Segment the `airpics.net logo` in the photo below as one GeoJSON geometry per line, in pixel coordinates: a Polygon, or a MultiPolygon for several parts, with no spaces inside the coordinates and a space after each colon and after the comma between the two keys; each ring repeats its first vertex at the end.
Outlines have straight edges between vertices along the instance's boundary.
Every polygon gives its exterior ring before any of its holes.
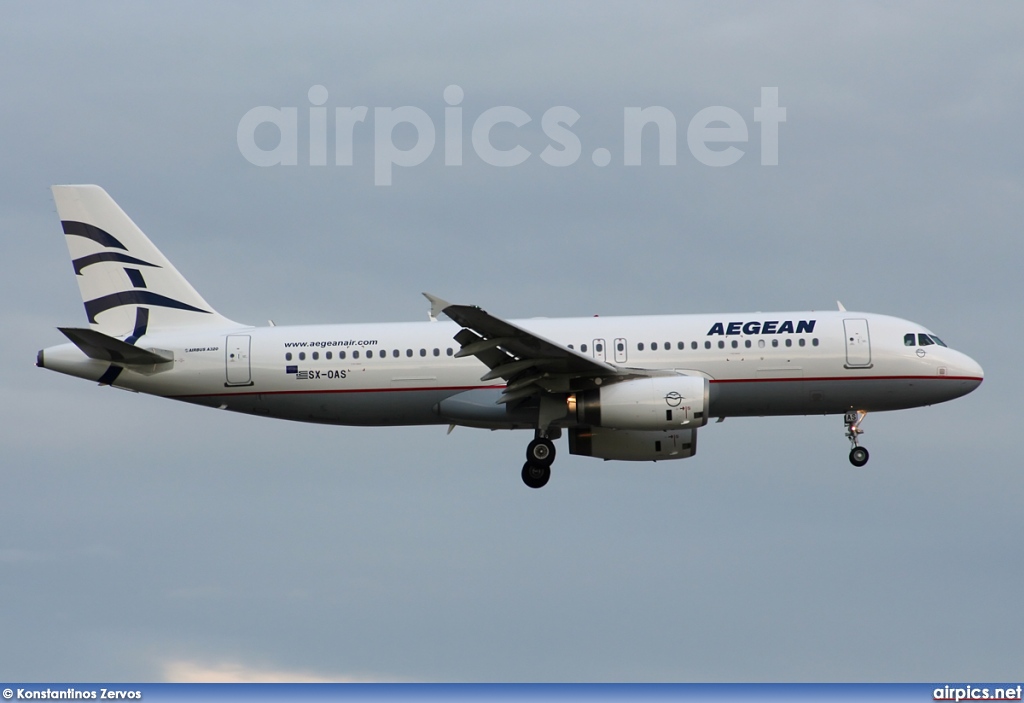
{"type": "MultiPolygon", "coordinates": [[[[334,107],[333,124],[329,126],[328,90],[320,84],[308,89],[308,143],[301,148],[306,166],[327,166],[329,136],[334,142],[333,166],[353,166],[357,130],[372,129],[374,185],[389,186],[393,181],[395,167],[410,168],[423,164],[437,148],[439,130],[430,115],[418,106],[374,107],[371,118],[368,106],[334,107]],[[407,149],[395,144],[396,131],[416,138],[407,149]]],[[[473,117],[463,114],[464,91],[459,85],[450,85],[443,91],[444,115],[440,130],[445,166],[462,166],[465,162],[464,146],[467,122],[473,156],[481,162],[500,169],[521,165],[536,155],[516,140],[512,147],[504,137],[500,149],[492,139],[492,132],[529,129],[534,117],[518,107],[506,105],[492,107],[473,117]]],[[[299,129],[300,107],[257,106],[246,112],[237,125],[237,145],[244,159],[259,167],[298,166],[300,159],[299,129]],[[264,136],[276,132],[276,146],[265,148],[275,139],[258,139],[258,130],[264,136]]],[[[718,105],[701,109],[689,119],[685,129],[687,149],[696,161],[711,168],[731,166],[744,157],[750,131],[746,118],[734,108],[718,105]]],[[[677,118],[673,112],[662,106],[633,107],[623,107],[621,165],[642,166],[642,143],[645,133],[656,139],[659,166],[677,165],[677,118]]],[[[585,150],[580,138],[572,129],[582,116],[572,107],[561,105],[548,108],[540,117],[540,127],[548,143],[536,156],[546,165],[558,168],[578,163],[585,150]]],[[[760,126],[760,165],[774,166],[779,164],[779,125],[786,121],[786,108],[779,106],[778,87],[761,87],[760,104],[752,108],[752,121],[760,126]]],[[[593,148],[589,158],[597,168],[611,165],[614,154],[606,147],[593,148]]]]}

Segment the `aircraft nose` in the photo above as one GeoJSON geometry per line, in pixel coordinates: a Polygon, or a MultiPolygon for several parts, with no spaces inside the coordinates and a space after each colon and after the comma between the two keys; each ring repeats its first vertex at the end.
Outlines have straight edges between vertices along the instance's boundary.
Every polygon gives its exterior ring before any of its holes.
{"type": "Polygon", "coordinates": [[[980,364],[970,357],[964,354],[960,354],[957,375],[962,377],[970,384],[968,392],[978,387],[982,382],[984,378],[984,372],[980,364]]]}
{"type": "Polygon", "coordinates": [[[964,365],[965,375],[976,377],[980,382],[984,377],[984,372],[981,366],[972,358],[964,355],[964,365]]]}

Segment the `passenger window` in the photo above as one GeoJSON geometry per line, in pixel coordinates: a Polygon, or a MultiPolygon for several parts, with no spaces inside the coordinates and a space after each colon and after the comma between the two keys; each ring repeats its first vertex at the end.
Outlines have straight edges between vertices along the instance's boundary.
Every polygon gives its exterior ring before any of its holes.
{"type": "Polygon", "coordinates": [[[651,350],[653,351],[657,351],[658,349],[658,343],[654,342],[655,343],[651,343],[651,350]]]}
{"type": "Polygon", "coordinates": [[[433,355],[436,357],[440,356],[440,352],[438,348],[434,348],[433,351],[433,355]]]}
{"type": "Polygon", "coordinates": [[[806,346],[806,341],[804,338],[800,338],[798,342],[799,346],[802,347],[806,346]]]}
{"type": "Polygon", "coordinates": [[[624,343],[620,342],[619,341],[616,345],[616,350],[621,353],[625,351],[625,347],[624,343]]]}
{"type": "Polygon", "coordinates": [[[721,339],[718,343],[718,348],[720,349],[724,349],[725,347],[725,342],[722,340],[721,339]]]}
{"type": "Polygon", "coordinates": [[[758,342],[758,347],[763,349],[764,347],[765,349],[765,340],[763,339],[759,339],[758,342]]]}
{"type": "Polygon", "coordinates": [[[366,353],[365,352],[367,358],[372,358],[373,356],[373,350],[367,350],[366,353]]]}
{"type": "Polygon", "coordinates": [[[773,348],[777,348],[779,346],[779,342],[778,339],[772,339],[772,346],[773,348]]]}
{"type": "Polygon", "coordinates": [[[570,349],[574,349],[574,345],[573,344],[569,344],[566,346],[570,349]]]}
{"type": "Polygon", "coordinates": [[[394,358],[398,358],[400,356],[400,352],[398,349],[394,349],[392,354],[394,358]]]}
{"type": "Polygon", "coordinates": [[[904,342],[905,346],[911,347],[915,346],[915,333],[908,333],[904,335],[904,342]]]}
{"type": "Polygon", "coordinates": [[[353,359],[358,359],[360,356],[358,349],[352,352],[353,359]]]}
{"type": "Polygon", "coordinates": [[[918,337],[919,346],[927,346],[935,343],[925,334],[919,332],[918,337]]]}
{"type": "Polygon", "coordinates": [[[698,348],[698,344],[696,341],[692,341],[694,342],[691,342],[691,349],[693,350],[697,350],[698,348]]]}
{"type": "Polygon", "coordinates": [[[711,349],[711,345],[712,346],[710,341],[705,341],[704,345],[705,349],[711,349]]]}
{"type": "Polygon", "coordinates": [[[747,339],[749,340],[745,340],[745,347],[747,348],[751,348],[752,344],[751,340],[747,339]]]}
{"type": "Polygon", "coordinates": [[[587,345],[585,344],[581,344],[580,348],[581,352],[587,352],[587,345]]]}
{"type": "Polygon", "coordinates": [[[785,341],[785,346],[787,347],[791,347],[792,345],[792,339],[787,338],[785,341]]]}
{"type": "Polygon", "coordinates": [[[731,345],[733,349],[738,348],[738,341],[736,340],[732,340],[731,345]]]}
{"type": "Polygon", "coordinates": [[[412,357],[413,355],[413,350],[410,348],[406,350],[406,356],[408,357],[412,357]]]}
{"type": "Polygon", "coordinates": [[[299,360],[305,360],[305,354],[304,352],[300,352],[299,355],[299,360]]]}
{"type": "Polygon", "coordinates": [[[312,360],[318,360],[319,358],[319,353],[317,352],[312,352],[312,360]]]}
{"type": "Polygon", "coordinates": [[[451,357],[454,353],[452,348],[447,348],[446,352],[447,356],[451,357]]]}
{"type": "Polygon", "coordinates": [[[680,350],[684,350],[686,346],[684,342],[677,342],[677,349],[680,350]]]}
{"type": "Polygon", "coordinates": [[[637,346],[638,351],[644,351],[645,346],[644,343],[638,343],[637,346]]]}
{"type": "Polygon", "coordinates": [[[425,357],[426,355],[426,349],[422,348],[421,348],[419,353],[421,357],[425,357]]]}
{"type": "Polygon", "coordinates": [[[816,347],[819,346],[819,339],[817,338],[813,338],[812,341],[812,345],[816,347]]]}
{"type": "Polygon", "coordinates": [[[599,353],[603,352],[603,345],[599,343],[595,345],[595,352],[599,353]]]}
{"type": "Polygon", "coordinates": [[[667,351],[671,349],[671,344],[670,342],[666,342],[665,341],[663,349],[667,351]]]}
{"type": "Polygon", "coordinates": [[[344,351],[339,351],[338,358],[343,360],[344,359],[346,358],[346,352],[344,351]]]}
{"type": "Polygon", "coordinates": [[[325,358],[328,360],[331,360],[332,358],[332,353],[331,351],[327,351],[325,354],[325,358]]]}
{"type": "Polygon", "coordinates": [[[285,355],[286,362],[287,361],[291,361],[293,357],[291,352],[287,352],[285,355]]]}

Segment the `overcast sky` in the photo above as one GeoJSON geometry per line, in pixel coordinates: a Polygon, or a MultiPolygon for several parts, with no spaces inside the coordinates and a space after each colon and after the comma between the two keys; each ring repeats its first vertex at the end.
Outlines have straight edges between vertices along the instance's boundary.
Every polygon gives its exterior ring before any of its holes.
{"type": "MultiPolygon", "coordinates": [[[[0,680],[772,681],[777,680],[1013,680],[1024,660],[1024,486],[1018,441],[1024,200],[1024,7],[1017,3],[347,3],[91,4],[41,2],[5,6],[0,27],[0,218],[2,507],[0,529],[0,680]],[[363,429],[309,426],[223,413],[110,389],[33,367],[36,349],[64,342],[56,327],[86,322],[48,186],[57,183],[102,184],[217,310],[244,323],[328,323],[427,319],[424,290],[507,317],[826,309],[836,305],[916,320],[983,364],[987,380],[977,392],[943,406],[870,415],[864,425],[872,463],[853,470],[840,417],[734,419],[701,430],[700,453],[686,461],[636,465],[572,457],[563,447],[548,487],[531,492],[518,476],[529,434],[442,428],[363,429]],[[392,186],[375,186],[375,108],[417,107],[436,125],[436,144],[422,164],[394,168],[392,186]],[[297,166],[255,166],[238,148],[242,116],[261,106],[297,108],[297,166]],[[736,164],[713,168],[695,157],[686,141],[689,122],[709,106],[733,110],[749,132],[736,164]],[[641,166],[624,166],[624,110],[662,106],[677,121],[675,165],[660,165],[654,131],[645,132],[641,166]],[[517,107],[532,121],[493,129],[494,147],[530,151],[522,165],[496,168],[475,154],[469,133],[478,117],[496,106],[517,107]],[[564,168],[544,163],[544,112],[559,105],[576,110],[581,156],[564,168]],[[761,165],[764,142],[755,114],[765,87],[775,87],[787,120],[778,129],[778,166],[761,165]],[[445,166],[445,88],[462,88],[463,164],[445,166]],[[310,166],[310,89],[318,85],[329,119],[326,166],[310,166]],[[370,114],[353,132],[353,165],[335,164],[335,109],[359,106],[370,114]],[[595,166],[596,149],[608,149],[609,165],[595,166]]],[[[418,133],[402,124],[392,133],[397,148],[412,149],[418,133]]],[[[252,138],[269,151],[277,132],[263,124],[252,138]]]]}

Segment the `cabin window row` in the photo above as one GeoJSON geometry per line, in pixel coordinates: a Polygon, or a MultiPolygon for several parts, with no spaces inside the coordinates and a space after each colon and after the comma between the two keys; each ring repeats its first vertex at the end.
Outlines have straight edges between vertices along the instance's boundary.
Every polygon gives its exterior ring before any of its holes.
{"type": "MultiPolygon", "coordinates": [[[[661,349],[667,351],[672,349],[672,343],[666,342],[660,346],[656,341],[649,345],[651,351],[657,351],[661,349]]],[[[793,338],[787,338],[782,341],[781,346],[793,347],[793,338]]],[[[598,343],[593,346],[596,353],[602,353],[604,349],[604,344],[598,343]]],[[[770,347],[777,348],[781,345],[779,338],[772,338],[770,347]]],[[[757,347],[762,349],[767,347],[766,340],[760,338],[757,342],[757,347]]],[[[676,350],[683,350],[687,349],[686,342],[676,342],[676,350]]],[[[743,343],[744,348],[753,348],[753,341],[747,338],[743,343]]],[[[797,340],[797,346],[804,347],[807,343],[807,339],[802,337],[797,340]]],[[[719,340],[716,346],[720,349],[726,349],[726,340],[719,340]]],[[[733,339],[730,343],[731,348],[735,349],[739,348],[739,340],[733,339]]],[[[615,350],[620,353],[625,351],[624,344],[618,343],[615,350]]],[[[641,342],[636,345],[637,351],[645,351],[646,345],[641,342]]],[[[697,350],[700,346],[698,342],[694,341],[690,343],[691,350],[697,350]]],[[[712,341],[704,341],[704,349],[712,350],[712,341]]],[[[581,352],[588,353],[588,344],[581,344],[579,348],[581,352]]],[[[818,338],[811,338],[811,345],[817,347],[820,343],[818,338]]],[[[569,349],[575,349],[574,345],[570,344],[569,349]]]]}
{"type": "MultiPolygon", "coordinates": [[[[363,351],[366,359],[377,358],[389,358],[389,350],[379,350],[367,349],[363,351]]],[[[350,352],[342,351],[337,351],[337,359],[344,360],[348,358],[355,359],[361,359],[361,354],[359,350],[354,350],[350,352]]],[[[390,352],[390,358],[399,358],[403,355],[400,350],[395,349],[390,352]]],[[[442,353],[441,348],[434,348],[430,354],[435,357],[440,357],[442,353]]],[[[405,349],[405,357],[410,358],[415,357],[414,349],[405,349]]],[[[420,348],[417,354],[421,357],[428,357],[428,349],[420,348]]],[[[307,357],[306,352],[297,352],[297,360],[304,361],[307,357]]],[[[320,353],[315,351],[310,353],[310,358],[315,361],[320,359],[320,353]]],[[[330,351],[326,351],[323,356],[327,360],[333,360],[334,354],[330,351]]],[[[447,348],[443,354],[449,357],[454,355],[454,348],[447,348]]],[[[286,352],[285,361],[292,361],[294,357],[292,352],[286,352]]]]}

